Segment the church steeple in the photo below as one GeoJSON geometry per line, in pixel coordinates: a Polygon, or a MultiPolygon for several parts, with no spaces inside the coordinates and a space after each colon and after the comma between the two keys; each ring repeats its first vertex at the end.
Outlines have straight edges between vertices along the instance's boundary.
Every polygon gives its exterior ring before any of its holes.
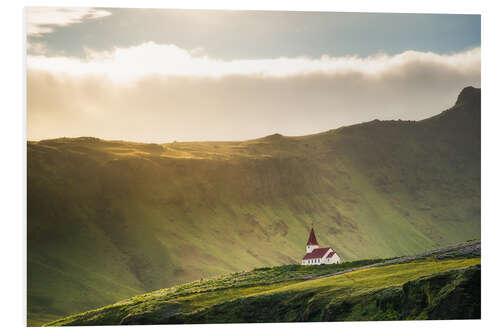
{"type": "Polygon", "coordinates": [[[314,228],[311,228],[311,229],[308,242],[307,241],[307,245],[319,245],[316,239],[315,232],[314,233],[314,228]]]}
{"type": "Polygon", "coordinates": [[[308,241],[306,245],[306,253],[311,253],[314,249],[319,248],[319,244],[318,243],[315,234],[314,229],[312,226],[310,233],[308,241]]]}

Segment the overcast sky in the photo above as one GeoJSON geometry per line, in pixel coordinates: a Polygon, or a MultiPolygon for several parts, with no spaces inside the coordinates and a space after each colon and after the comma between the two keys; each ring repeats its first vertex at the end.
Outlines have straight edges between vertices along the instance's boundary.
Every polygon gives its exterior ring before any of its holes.
{"type": "Polygon", "coordinates": [[[58,137],[93,136],[102,138],[149,142],[209,140],[244,140],[276,133],[286,135],[305,135],[373,119],[406,119],[419,120],[433,115],[453,105],[460,90],[469,84],[480,88],[480,15],[385,14],[169,10],[160,9],[27,8],[27,134],[29,141],[58,137]]]}

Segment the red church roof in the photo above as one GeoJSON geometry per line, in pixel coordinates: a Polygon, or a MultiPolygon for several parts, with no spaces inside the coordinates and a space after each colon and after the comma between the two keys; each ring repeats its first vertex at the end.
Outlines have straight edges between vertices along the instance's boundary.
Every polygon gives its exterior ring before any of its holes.
{"type": "Polygon", "coordinates": [[[309,239],[307,243],[307,245],[319,245],[316,239],[315,232],[314,234],[314,230],[312,227],[310,234],[309,239]]]}
{"type": "Polygon", "coordinates": [[[333,250],[333,252],[329,253],[326,258],[330,258],[334,256],[332,255],[335,255],[336,252],[333,250]]]}
{"type": "MultiPolygon", "coordinates": [[[[323,257],[331,247],[327,247],[329,248],[319,248],[315,249],[310,253],[306,254],[303,258],[303,260],[308,259],[319,259],[323,257]]],[[[335,253],[334,251],[333,253],[335,253]]]]}

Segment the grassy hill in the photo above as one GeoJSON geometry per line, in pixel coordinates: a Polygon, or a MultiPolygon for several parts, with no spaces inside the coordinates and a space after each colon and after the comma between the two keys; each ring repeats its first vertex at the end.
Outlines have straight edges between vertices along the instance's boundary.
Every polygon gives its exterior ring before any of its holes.
{"type": "Polygon", "coordinates": [[[389,260],[357,261],[338,265],[310,266],[292,265],[257,269],[247,272],[234,273],[217,279],[198,281],[134,297],[102,308],[71,316],[52,322],[48,326],[79,325],[110,325],[188,323],[226,323],[249,322],[372,320],[433,319],[457,319],[480,318],[480,242],[472,242],[410,258],[406,257],[389,260]]]}
{"type": "Polygon", "coordinates": [[[102,140],[95,138],[63,138],[28,143],[28,213],[28,323],[37,325],[68,314],[87,310],[138,294],[185,282],[258,267],[297,263],[302,256],[310,227],[313,222],[320,245],[333,246],[344,261],[401,256],[480,237],[480,90],[469,87],[461,92],[454,106],[434,117],[421,121],[374,121],[302,137],[287,137],[277,134],[254,140],[239,142],[175,142],[161,145],[102,140]]]}

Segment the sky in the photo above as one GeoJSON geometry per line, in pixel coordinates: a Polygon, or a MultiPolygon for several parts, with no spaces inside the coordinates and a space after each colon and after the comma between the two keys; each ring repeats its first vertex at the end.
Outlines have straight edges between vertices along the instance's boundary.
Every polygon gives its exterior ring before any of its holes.
{"type": "Polygon", "coordinates": [[[245,140],[277,133],[293,136],[310,134],[375,119],[420,120],[436,114],[452,106],[462,88],[469,86],[481,87],[481,17],[475,15],[250,11],[28,7],[26,11],[27,53],[27,140],[84,136],[145,142],[245,140]]]}

